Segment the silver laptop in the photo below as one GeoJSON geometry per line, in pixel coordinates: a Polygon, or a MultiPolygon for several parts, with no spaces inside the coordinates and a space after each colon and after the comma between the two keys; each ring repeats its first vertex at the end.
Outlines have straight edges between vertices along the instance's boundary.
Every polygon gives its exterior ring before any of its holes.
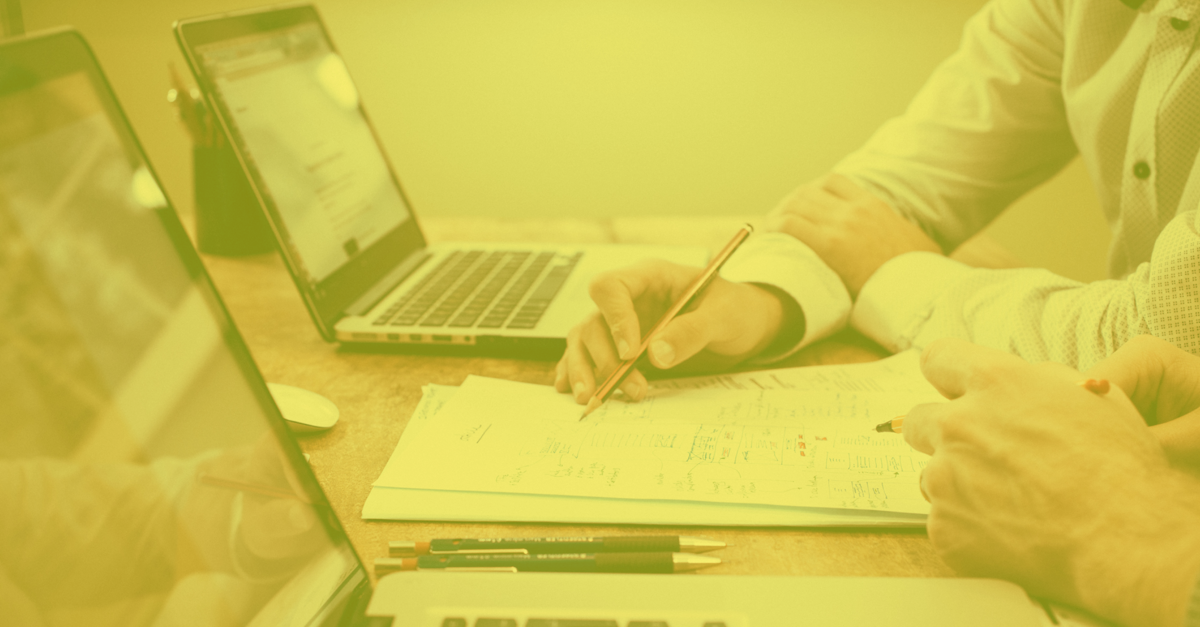
{"type": "Polygon", "coordinates": [[[284,258],[318,328],[327,340],[469,347],[480,353],[557,357],[565,346],[566,332],[594,308],[587,295],[588,281],[599,273],[651,256],[694,265],[703,265],[706,251],[697,247],[507,245],[428,245],[365,113],[358,92],[314,7],[303,5],[184,20],[175,24],[176,35],[193,71],[233,145],[268,217],[284,258]]]}
{"type": "Polygon", "coordinates": [[[0,44],[0,399],[0,614],[8,623],[33,625],[224,626],[410,625],[452,627],[739,627],[771,625],[1049,626],[1047,614],[1015,585],[985,580],[807,578],[686,575],[578,575],[415,572],[387,575],[375,588],[272,398],[86,44],[78,32],[63,30],[0,44]]]}

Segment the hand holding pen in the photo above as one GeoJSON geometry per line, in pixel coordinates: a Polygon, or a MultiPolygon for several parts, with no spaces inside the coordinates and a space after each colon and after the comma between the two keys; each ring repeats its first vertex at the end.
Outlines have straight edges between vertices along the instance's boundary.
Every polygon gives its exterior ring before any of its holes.
{"type": "MultiPolygon", "coordinates": [[[[659,260],[654,260],[598,276],[591,284],[590,293],[599,310],[568,333],[567,348],[557,367],[555,386],[559,392],[571,392],[578,403],[585,404],[595,395],[597,378],[609,377],[624,361],[635,360],[643,343],[651,365],[665,370],[687,361],[693,365],[702,359],[728,366],[758,353],[774,341],[794,332],[804,333],[797,306],[771,288],[747,283],[735,283],[714,275],[707,287],[658,332],[643,335],[642,331],[659,320],[686,295],[704,271],[659,260]]],[[[635,368],[629,368],[619,387],[630,400],[640,400],[648,390],[645,377],[635,368]]],[[[745,239],[741,230],[735,240],[745,239]]]]}

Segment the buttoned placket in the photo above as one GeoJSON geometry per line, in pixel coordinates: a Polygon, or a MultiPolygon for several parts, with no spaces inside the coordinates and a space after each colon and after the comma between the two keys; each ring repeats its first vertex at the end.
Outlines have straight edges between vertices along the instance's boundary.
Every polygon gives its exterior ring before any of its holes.
{"type": "Polygon", "coordinates": [[[1169,220],[1173,215],[1159,215],[1156,187],[1157,181],[1157,165],[1156,137],[1162,103],[1184,67],[1196,41],[1196,29],[1192,21],[1197,2],[1184,0],[1161,0],[1152,6],[1143,6],[1138,27],[1153,30],[1145,68],[1134,107],[1124,162],[1125,166],[1121,192],[1125,238],[1125,253],[1128,257],[1127,267],[1133,267],[1149,258],[1162,223],[1169,220]]]}

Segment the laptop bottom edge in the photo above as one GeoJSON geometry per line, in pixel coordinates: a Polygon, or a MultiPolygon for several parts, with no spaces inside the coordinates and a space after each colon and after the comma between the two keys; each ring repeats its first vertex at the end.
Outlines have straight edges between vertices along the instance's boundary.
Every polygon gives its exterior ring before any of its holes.
{"type": "Polygon", "coordinates": [[[561,357],[566,347],[566,340],[562,338],[526,338],[491,336],[477,336],[472,344],[381,342],[342,342],[338,347],[339,352],[402,354],[426,356],[487,357],[541,361],[556,361],[561,357]]]}

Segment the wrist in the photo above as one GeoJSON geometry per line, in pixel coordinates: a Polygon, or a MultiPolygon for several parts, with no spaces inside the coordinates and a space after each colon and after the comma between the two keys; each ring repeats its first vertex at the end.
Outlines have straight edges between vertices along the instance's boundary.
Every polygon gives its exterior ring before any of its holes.
{"type": "Polygon", "coordinates": [[[794,299],[781,289],[771,285],[747,282],[746,286],[751,289],[760,303],[763,314],[762,328],[764,333],[748,357],[766,354],[784,353],[801,342],[806,332],[804,313],[794,299]]]}
{"type": "Polygon", "coordinates": [[[1094,527],[1104,537],[1087,543],[1087,555],[1076,561],[1074,578],[1077,597],[1084,608],[1127,627],[1183,627],[1200,572],[1200,481],[1173,470],[1163,469],[1163,476],[1149,477],[1141,485],[1155,487],[1135,495],[1114,495],[1112,510],[1094,527]]]}

